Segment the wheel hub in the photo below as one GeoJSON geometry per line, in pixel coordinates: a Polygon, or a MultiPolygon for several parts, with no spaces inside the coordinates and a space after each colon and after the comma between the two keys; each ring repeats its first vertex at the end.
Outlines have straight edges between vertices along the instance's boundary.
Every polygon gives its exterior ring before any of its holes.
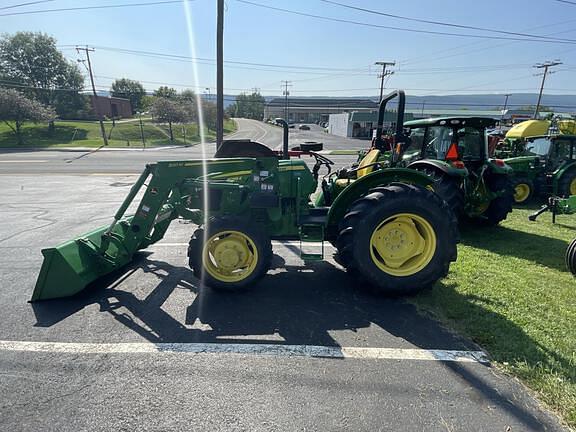
{"type": "Polygon", "coordinates": [[[255,269],[258,258],[258,253],[254,243],[246,234],[236,231],[224,231],[211,237],[205,244],[203,255],[203,262],[206,269],[214,278],[224,282],[237,282],[249,276],[255,269]]]}
{"type": "Polygon", "coordinates": [[[413,220],[409,217],[398,217],[392,221],[385,223],[378,228],[375,232],[372,239],[372,246],[377,252],[384,264],[393,269],[397,269],[401,267],[411,259],[423,253],[426,243],[413,220]]]}
{"type": "Polygon", "coordinates": [[[515,185],[514,192],[514,198],[515,202],[519,203],[525,201],[528,197],[530,193],[530,188],[527,184],[523,183],[522,183],[515,185]]]}
{"type": "Polygon", "coordinates": [[[225,270],[231,271],[244,265],[248,255],[245,247],[238,241],[234,239],[226,239],[219,242],[214,249],[214,255],[217,266],[225,270]]]}

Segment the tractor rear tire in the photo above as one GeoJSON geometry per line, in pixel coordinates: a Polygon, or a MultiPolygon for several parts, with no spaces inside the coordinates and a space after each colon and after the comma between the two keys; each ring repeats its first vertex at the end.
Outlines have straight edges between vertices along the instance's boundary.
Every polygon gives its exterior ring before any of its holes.
{"type": "Polygon", "coordinates": [[[360,285],[380,294],[392,296],[412,295],[426,288],[430,288],[441,278],[447,275],[451,261],[455,261],[457,257],[457,245],[459,238],[457,220],[447,203],[436,194],[422,187],[399,183],[373,189],[366,195],[353,203],[339,225],[339,234],[337,240],[338,260],[360,285]]]}
{"type": "Polygon", "coordinates": [[[514,193],[514,203],[518,205],[523,205],[528,203],[531,199],[533,197],[535,188],[533,182],[529,179],[521,177],[512,179],[512,186],[514,193]]]}
{"type": "Polygon", "coordinates": [[[569,245],[566,251],[565,258],[566,265],[568,270],[574,275],[576,276],[576,239],[574,239],[569,245]]]}
{"type": "Polygon", "coordinates": [[[572,168],[563,174],[558,183],[558,190],[559,194],[563,197],[567,197],[571,195],[576,195],[576,169],[572,168]]]}
{"type": "Polygon", "coordinates": [[[486,179],[487,185],[493,192],[504,190],[504,194],[491,201],[487,210],[482,215],[483,219],[481,219],[486,226],[495,226],[507,218],[508,213],[512,212],[512,208],[514,201],[514,191],[511,179],[506,175],[492,175],[486,179]]]}
{"type": "Polygon", "coordinates": [[[214,217],[209,220],[207,225],[197,229],[191,237],[188,250],[189,264],[195,276],[208,286],[214,289],[231,292],[244,290],[252,286],[267,273],[270,267],[272,256],[272,245],[268,235],[249,221],[234,217],[214,217]]]}

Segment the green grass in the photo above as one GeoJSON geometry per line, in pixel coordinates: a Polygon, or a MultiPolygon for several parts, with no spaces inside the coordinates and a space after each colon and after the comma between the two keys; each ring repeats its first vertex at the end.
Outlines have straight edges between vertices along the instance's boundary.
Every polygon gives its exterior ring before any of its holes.
{"type": "MultiPolygon", "coordinates": [[[[24,142],[21,146],[17,144],[16,136],[6,124],[0,122],[0,148],[14,148],[18,147],[33,148],[88,147],[98,147],[103,144],[100,132],[99,122],[56,121],[54,131],[50,133],[46,124],[37,124],[29,123],[24,125],[22,131],[24,142]]],[[[143,124],[146,146],[159,146],[193,144],[199,142],[198,129],[197,124],[179,125],[173,125],[174,141],[170,141],[167,125],[153,123],[146,119],[143,124]],[[186,136],[184,141],[184,131],[186,136]]],[[[112,122],[105,122],[106,133],[110,137],[109,142],[110,147],[142,147],[141,135],[139,121],[123,123],[118,123],[113,127],[112,122]]],[[[225,133],[229,133],[236,130],[236,124],[231,120],[227,120],[224,125],[225,133]]],[[[207,134],[207,140],[215,140],[215,131],[209,130],[207,134]]]]}
{"type": "Polygon", "coordinates": [[[576,235],[576,216],[559,215],[556,226],[551,223],[551,213],[543,214],[537,223],[526,220],[532,209],[515,209],[506,221],[494,228],[463,227],[458,259],[451,268],[449,276],[432,290],[424,293],[413,300],[420,309],[428,312],[470,337],[486,350],[500,367],[518,377],[539,395],[540,399],[559,414],[572,427],[576,426],[576,280],[565,268],[564,253],[569,243],[576,235]]]}

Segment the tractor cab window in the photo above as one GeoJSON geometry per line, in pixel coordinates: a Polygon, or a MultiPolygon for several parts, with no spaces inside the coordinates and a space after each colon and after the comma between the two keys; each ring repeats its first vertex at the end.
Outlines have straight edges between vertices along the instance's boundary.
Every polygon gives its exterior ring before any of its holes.
{"type": "Polygon", "coordinates": [[[559,138],[554,140],[554,147],[552,155],[552,158],[558,161],[562,161],[565,160],[570,159],[571,155],[571,144],[572,146],[571,140],[567,139],[563,139],[559,138]]]}
{"type": "Polygon", "coordinates": [[[424,157],[428,157],[441,160],[445,159],[446,154],[452,142],[453,132],[452,128],[441,126],[434,126],[427,129],[429,130],[425,142],[426,146],[424,154],[424,157]]]}
{"type": "Polygon", "coordinates": [[[545,137],[541,138],[536,138],[528,141],[527,145],[525,150],[527,155],[530,155],[543,157],[547,157],[549,153],[551,145],[550,139],[545,137]]]}
{"type": "Polygon", "coordinates": [[[406,151],[413,152],[421,152],[422,148],[423,148],[426,128],[415,128],[410,130],[410,146],[406,151]]]}
{"type": "Polygon", "coordinates": [[[458,128],[456,132],[458,140],[458,154],[462,160],[481,160],[483,157],[483,151],[485,143],[483,131],[477,128],[469,127],[458,128]]]}

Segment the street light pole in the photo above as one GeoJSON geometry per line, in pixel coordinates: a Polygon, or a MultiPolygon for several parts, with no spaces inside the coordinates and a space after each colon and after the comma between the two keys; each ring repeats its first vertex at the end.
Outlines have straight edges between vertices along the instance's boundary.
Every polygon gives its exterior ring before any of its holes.
{"type": "Polygon", "coordinates": [[[500,129],[502,128],[502,124],[507,107],[509,96],[510,98],[511,94],[505,94],[505,101],[503,109],[501,114],[500,123],[500,129]]]}
{"type": "Polygon", "coordinates": [[[223,142],[224,120],[224,109],[223,86],[223,41],[224,19],[224,0],[218,0],[217,9],[217,116],[216,139],[216,146],[218,150],[223,142]]]}

